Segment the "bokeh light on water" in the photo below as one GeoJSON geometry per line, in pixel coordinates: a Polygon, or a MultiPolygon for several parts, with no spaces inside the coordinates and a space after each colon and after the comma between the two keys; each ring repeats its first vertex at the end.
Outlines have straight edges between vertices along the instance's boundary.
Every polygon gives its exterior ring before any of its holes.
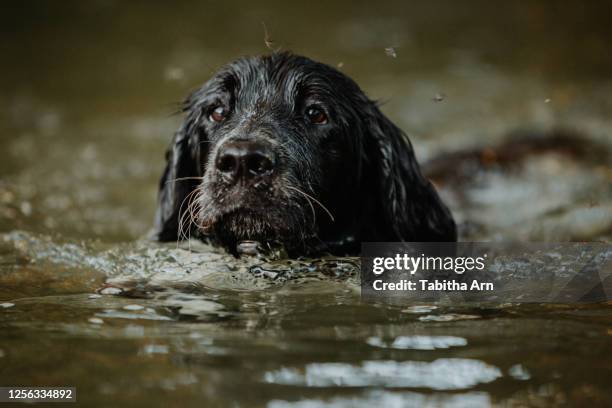
{"type": "Polygon", "coordinates": [[[445,166],[429,167],[461,225],[463,238],[485,240],[609,240],[612,229],[612,175],[610,153],[612,122],[612,54],[609,50],[611,5],[604,2],[461,2],[445,1],[415,2],[237,2],[8,2],[0,15],[0,241],[0,385],[76,385],[83,405],[222,406],[234,401],[240,406],[367,406],[612,405],[609,387],[612,325],[609,305],[502,305],[488,308],[428,305],[401,307],[361,303],[352,259],[319,261],[313,269],[300,265],[302,275],[286,276],[295,265],[281,265],[266,277],[248,272],[248,263],[194,243],[193,250],[135,242],[151,225],[164,150],[178,124],[177,103],[222,64],[240,55],[268,52],[270,48],[290,49],[335,66],[357,80],[370,96],[383,102],[383,110],[410,135],[421,162],[462,150],[483,149],[489,168],[456,167],[449,157],[445,166]],[[564,148],[513,157],[503,164],[495,149],[514,132],[524,137],[560,134],[579,136],[585,149],[564,148]]]}

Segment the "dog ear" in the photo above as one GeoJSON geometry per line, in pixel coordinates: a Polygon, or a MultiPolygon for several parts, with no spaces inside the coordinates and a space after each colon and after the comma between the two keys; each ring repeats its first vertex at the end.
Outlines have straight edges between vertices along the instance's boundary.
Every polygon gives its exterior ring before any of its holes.
{"type": "Polygon", "coordinates": [[[159,184],[158,206],[156,212],[152,238],[161,241],[173,241],[179,238],[179,229],[182,215],[187,212],[189,194],[196,188],[199,182],[196,178],[202,176],[201,164],[201,137],[197,124],[200,115],[190,112],[184,122],[176,133],[166,153],[166,166],[159,184]]]}
{"type": "Polygon", "coordinates": [[[457,238],[455,223],[450,212],[441,200],[431,183],[422,175],[409,140],[403,132],[381,113],[379,108],[372,101],[370,114],[366,115],[366,133],[364,143],[365,162],[362,176],[366,181],[362,188],[369,197],[369,207],[365,208],[364,221],[368,231],[362,240],[385,241],[430,242],[454,242],[457,238]]]}

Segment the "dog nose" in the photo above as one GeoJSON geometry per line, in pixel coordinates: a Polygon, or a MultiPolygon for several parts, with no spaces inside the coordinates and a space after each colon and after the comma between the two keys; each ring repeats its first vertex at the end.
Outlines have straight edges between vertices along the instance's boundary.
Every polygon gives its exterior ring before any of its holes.
{"type": "Polygon", "coordinates": [[[261,179],[268,177],[273,173],[276,163],[276,156],[270,147],[262,143],[249,141],[235,141],[227,143],[221,147],[217,155],[216,164],[217,170],[228,180],[232,182],[236,182],[240,180],[247,181],[261,179]]]}

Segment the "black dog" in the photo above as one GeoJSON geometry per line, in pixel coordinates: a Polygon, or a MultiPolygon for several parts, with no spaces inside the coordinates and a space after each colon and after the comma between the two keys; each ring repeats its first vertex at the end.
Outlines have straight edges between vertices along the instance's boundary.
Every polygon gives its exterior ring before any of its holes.
{"type": "Polygon", "coordinates": [[[337,254],[357,253],[361,241],[456,241],[456,227],[451,215],[428,180],[423,177],[408,139],[361,90],[355,82],[335,69],[307,58],[286,53],[277,53],[273,55],[240,59],[223,68],[201,88],[190,95],[183,105],[186,117],[167,153],[167,165],[160,183],[159,205],[156,216],[154,237],[163,241],[175,240],[195,234],[208,238],[235,252],[237,243],[243,240],[282,244],[293,256],[325,250],[337,254]]]}

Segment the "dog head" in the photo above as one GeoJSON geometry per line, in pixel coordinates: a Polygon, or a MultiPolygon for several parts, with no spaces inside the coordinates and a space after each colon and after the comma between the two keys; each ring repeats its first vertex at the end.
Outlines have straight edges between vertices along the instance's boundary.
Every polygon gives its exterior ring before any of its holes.
{"type": "Polygon", "coordinates": [[[369,100],[354,81],[335,69],[304,57],[281,53],[268,56],[238,59],[221,69],[202,87],[190,95],[184,103],[186,117],[167,154],[167,165],[160,184],[159,204],[156,217],[155,235],[158,240],[175,240],[190,234],[205,235],[232,250],[242,240],[282,243],[290,252],[300,254],[325,248],[333,252],[357,252],[360,241],[454,241],[456,237],[454,221],[429,182],[423,178],[409,142],[402,132],[381,113],[375,102],[369,100]]]}

